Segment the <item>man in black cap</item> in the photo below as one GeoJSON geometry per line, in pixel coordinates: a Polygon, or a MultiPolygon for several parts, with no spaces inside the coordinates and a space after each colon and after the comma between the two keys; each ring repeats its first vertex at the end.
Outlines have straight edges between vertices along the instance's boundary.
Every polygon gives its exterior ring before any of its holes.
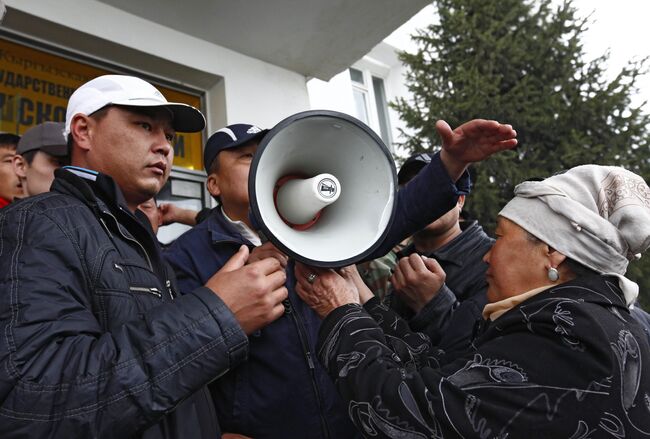
{"type": "Polygon", "coordinates": [[[417,153],[410,156],[404,161],[398,172],[398,184],[400,188],[409,182],[412,178],[416,176],[423,167],[430,163],[433,155],[432,153],[423,152],[421,153],[417,153]]]}
{"type": "Polygon", "coordinates": [[[19,142],[13,161],[14,169],[20,180],[24,196],[32,196],[48,191],[54,179],[54,170],[69,164],[69,155],[67,142],[63,135],[65,124],[61,122],[52,122],[48,121],[37,125],[26,131],[19,142]]]}

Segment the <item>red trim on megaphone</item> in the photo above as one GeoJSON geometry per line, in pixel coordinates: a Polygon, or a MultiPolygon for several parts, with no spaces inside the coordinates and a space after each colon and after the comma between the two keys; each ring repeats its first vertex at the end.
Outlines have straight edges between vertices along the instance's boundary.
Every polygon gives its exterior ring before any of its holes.
{"type": "Polygon", "coordinates": [[[280,212],[277,207],[277,197],[279,189],[287,182],[291,180],[298,179],[303,179],[310,178],[303,175],[295,174],[291,174],[283,177],[278,180],[274,188],[273,194],[274,204],[277,212],[281,219],[290,227],[295,230],[302,231],[306,230],[312,227],[319,219],[322,213],[322,209],[316,213],[316,214],[311,220],[306,223],[302,224],[296,224],[292,223],[282,216],[280,212]]]}

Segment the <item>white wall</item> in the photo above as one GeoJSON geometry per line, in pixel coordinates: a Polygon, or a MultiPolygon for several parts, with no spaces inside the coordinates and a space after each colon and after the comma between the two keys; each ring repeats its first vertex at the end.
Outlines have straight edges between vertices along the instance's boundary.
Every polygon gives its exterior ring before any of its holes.
{"type": "Polygon", "coordinates": [[[352,83],[347,69],[336,75],[329,81],[323,81],[319,79],[312,79],[307,82],[307,87],[309,95],[311,108],[329,110],[342,112],[350,115],[355,116],[355,109],[352,94],[352,83]]]}
{"type": "MultiPolygon", "coordinates": [[[[409,95],[404,83],[404,75],[405,71],[403,66],[397,57],[397,49],[385,43],[380,43],[365,56],[351,66],[363,71],[369,71],[373,75],[383,78],[387,101],[391,102],[400,97],[405,97],[409,95]]],[[[327,82],[316,79],[312,79],[307,82],[307,86],[311,105],[313,109],[326,109],[345,113],[357,117],[352,94],[352,82],[347,68],[327,82]]],[[[389,107],[388,111],[392,140],[392,145],[387,145],[391,150],[399,155],[404,155],[395,144],[401,141],[399,134],[399,128],[405,127],[397,112],[389,107]]],[[[371,117],[370,126],[379,134],[379,127],[371,117]]]]}

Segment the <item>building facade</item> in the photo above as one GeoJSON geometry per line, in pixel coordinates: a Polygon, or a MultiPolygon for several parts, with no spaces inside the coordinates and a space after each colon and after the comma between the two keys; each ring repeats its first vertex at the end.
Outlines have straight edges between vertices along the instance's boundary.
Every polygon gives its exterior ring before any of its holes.
{"type": "MultiPolygon", "coordinates": [[[[213,203],[204,187],[205,175],[202,162],[202,145],[209,134],[224,125],[243,122],[269,128],[289,115],[312,108],[307,82],[311,77],[326,81],[362,57],[386,36],[426,5],[424,0],[410,0],[397,3],[389,0],[307,0],[297,3],[291,0],[232,2],[224,0],[190,0],[183,2],[168,0],[58,0],[54,2],[39,0],[6,0],[7,12],[0,28],[0,130],[21,134],[30,127],[45,120],[64,121],[66,100],[77,86],[98,75],[110,73],[134,74],[156,84],[170,100],[178,100],[200,107],[207,119],[207,129],[201,134],[179,136],[171,179],[158,198],[196,209],[213,203]]],[[[379,127],[377,116],[368,122],[379,127]]]]}

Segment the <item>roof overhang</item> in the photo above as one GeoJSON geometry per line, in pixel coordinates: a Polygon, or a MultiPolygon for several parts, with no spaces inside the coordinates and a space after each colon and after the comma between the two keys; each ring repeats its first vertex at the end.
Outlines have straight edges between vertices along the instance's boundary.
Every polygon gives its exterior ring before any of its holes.
{"type": "Polygon", "coordinates": [[[361,58],[392,32],[427,5],[431,0],[252,0],[241,1],[221,0],[189,0],[181,2],[174,0],[99,0],[104,3],[178,31],[310,77],[328,80],[361,58]]]}

